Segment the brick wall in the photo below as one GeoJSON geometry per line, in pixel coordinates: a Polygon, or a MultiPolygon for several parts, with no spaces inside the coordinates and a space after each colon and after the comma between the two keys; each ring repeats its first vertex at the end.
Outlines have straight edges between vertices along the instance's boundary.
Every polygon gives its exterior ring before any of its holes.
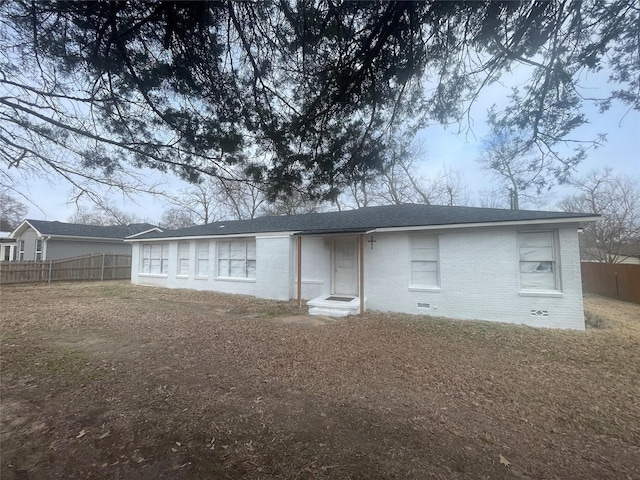
{"type": "Polygon", "coordinates": [[[559,246],[560,292],[543,294],[525,293],[519,289],[519,262],[516,231],[498,228],[481,230],[445,230],[435,233],[439,238],[439,266],[440,286],[435,289],[410,288],[410,264],[409,233],[374,234],[376,242],[373,250],[365,249],[365,289],[368,309],[442,316],[453,318],[487,320],[550,327],[584,329],[577,233],[575,227],[557,229],[559,246]],[[539,315],[532,316],[532,310],[539,315]]]}

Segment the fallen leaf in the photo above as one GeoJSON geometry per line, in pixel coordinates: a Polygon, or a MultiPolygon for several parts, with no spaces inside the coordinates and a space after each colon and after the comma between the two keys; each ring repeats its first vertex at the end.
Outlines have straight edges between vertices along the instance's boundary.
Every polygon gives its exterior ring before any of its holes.
{"type": "Polygon", "coordinates": [[[78,439],[84,437],[86,434],[87,433],[86,430],[82,429],[76,437],[78,439]]]}
{"type": "Polygon", "coordinates": [[[502,464],[508,467],[510,466],[510,462],[501,454],[499,456],[500,464],[502,464]]]}

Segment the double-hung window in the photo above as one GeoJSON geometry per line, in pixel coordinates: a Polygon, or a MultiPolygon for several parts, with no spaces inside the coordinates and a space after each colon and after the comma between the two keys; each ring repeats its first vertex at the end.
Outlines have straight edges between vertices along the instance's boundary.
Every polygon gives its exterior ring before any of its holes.
{"type": "Polygon", "coordinates": [[[142,251],[141,273],[156,274],[168,274],[168,245],[163,243],[154,243],[152,244],[143,244],[142,251]]]}
{"type": "Polygon", "coordinates": [[[256,245],[255,240],[236,240],[232,241],[226,241],[218,242],[217,260],[218,262],[218,277],[243,278],[247,278],[254,279],[256,275],[256,245]]]}
{"type": "Polygon", "coordinates": [[[438,258],[438,236],[411,236],[410,242],[411,280],[411,287],[424,288],[437,288],[439,285],[438,258]]]}
{"type": "Polygon", "coordinates": [[[203,277],[207,277],[209,273],[209,242],[208,241],[204,242],[198,242],[196,245],[196,276],[203,277]]]}
{"type": "Polygon", "coordinates": [[[189,249],[190,245],[186,242],[179,242],[178,245],[178,267],[177,274],[183,276],[189,276],[189,249]]]}
{"type": "Polygon", "coordinates": [[[18,257],[19,261],[24,261],[25,251],[25,241],[23,240],[19,240],[19,244],[18,245],[19,249],[18,251],[19,255],[18,257]]]}
{"type": "Polygon", "coordinates": [[[523,232],[518,234],[519,254],[520,285],[522,289],[529,290],[559,290],[557,257],[555,243],[555,237],[553,232],[523,232]]]}
{"type": "Polygon", "coordinates": [[[44,242],[40,239],[36,239],[35,244],[35,261],[41,261],[42,259],[42,242],[44,242]]]}

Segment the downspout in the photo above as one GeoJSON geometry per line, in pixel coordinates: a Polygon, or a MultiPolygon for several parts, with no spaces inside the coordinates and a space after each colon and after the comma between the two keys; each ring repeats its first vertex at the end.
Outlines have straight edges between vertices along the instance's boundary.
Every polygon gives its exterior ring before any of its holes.
{"type": "Polygon", "coordinates": [[[42,254],[42,259],[43,261],[46,260],[47,257],[46,257],[48,241],[49,240],[51,239],[51,236],[47,236],[43,241],[42,254]]]}
{"type": "Polygon", "coordinates": [[[360,240],[359,244],[360,254],[360,280],[359,284],[360,306],[360,317],[364,316],[364,304],[365,306],[364,295],[365,290],[364,287],[364,244],[365,234],[360,234],[360,240]]]}
{"type": "Polygon", "coordinates": [[[302,268],[301,259],[302,249],[301,247],[302,237],[298,235],[297,240],[297,294],[298,308],[302,310],[302,299],[301,295],[302,289],[302,268]]]}

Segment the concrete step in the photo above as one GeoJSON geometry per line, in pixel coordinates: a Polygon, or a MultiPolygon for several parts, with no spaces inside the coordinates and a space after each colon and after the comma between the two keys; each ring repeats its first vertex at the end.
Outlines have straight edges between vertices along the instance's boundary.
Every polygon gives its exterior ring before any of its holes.
{"type": "Polygon", "coordinates": [[[311,315],[321,315],[335,317],[344,317],[348,315],[356,315],[360,313],[360,299],[357,297],[349,298],[351,297],[324,295],[308,301],[309,313],[311,315]]]}
{"type": "Polygon", "coordinates": [[[315,315],[332,317],[336,317],[340,318],[348,316],[351,313],[347,310],[341,309],[342,310],[323,307],[311,307],[308,311],[309,315],[315,315]]]}

